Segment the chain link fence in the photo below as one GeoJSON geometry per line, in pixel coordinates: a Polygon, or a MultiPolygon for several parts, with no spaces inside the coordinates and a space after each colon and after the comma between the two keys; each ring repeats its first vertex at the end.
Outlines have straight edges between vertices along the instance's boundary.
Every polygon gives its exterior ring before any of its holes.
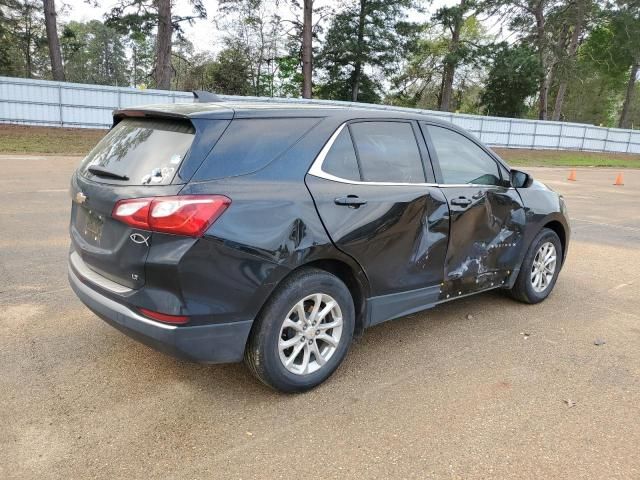
{"type": "MultiPolygon", "coordinates": [[[[0,122],[50,126],[86,128],[110,128],[112,120],[111,112],[115,109],[149,104],[172,103],[191,103],[194,96],[189,92],[179,92],[155,90],[141,90],[128,87],[115,87],[4,77],[0,77],[0,122]]],[[[295,99],[244,97],[219,95],[223,100],[244,101],[267,101],[297,103],[317,103],[343,106],[349,108],[365,107],[375,109],[417,112],[451,122],[473,133],[488,145],[495,147],[541,149],[558,149],[626,153],[640,153],[640,130],[632,130],[592,126],[583,124],[483,116],[347,102],[295,99]]]]}

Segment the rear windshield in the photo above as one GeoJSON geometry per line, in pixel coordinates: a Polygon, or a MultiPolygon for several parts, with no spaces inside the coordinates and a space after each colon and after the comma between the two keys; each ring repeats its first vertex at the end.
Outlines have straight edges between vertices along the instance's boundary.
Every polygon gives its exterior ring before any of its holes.
{"type": "Polygon", "coordinates": [[[122,185],[162,185],[171,183],[179,166],[189,150],[194,138],[195,130],[190,122],[179,120],[151,119],[127,119],[119,122],[96,146],[83,161],[80,167],[80,174],[94,181],[122,185]]]}
{"type": "Polygon", "coordinates": [[[263,168],[288,150],[318,122],[319,118],[268,118],[264,119],[234,119],[194,177],[195,181],[210,180],[249,174],[263,168]]]}

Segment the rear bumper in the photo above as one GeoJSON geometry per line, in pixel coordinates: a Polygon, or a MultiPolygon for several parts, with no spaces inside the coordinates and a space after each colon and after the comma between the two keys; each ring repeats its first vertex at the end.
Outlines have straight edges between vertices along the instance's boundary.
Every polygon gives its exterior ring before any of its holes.
{"type": "Polygon", "coordinates": [[[70,265],[68,272],[69,283],[80,300],[95,314],[114,327],[133,338],[160,351],[182,358],[203,363],[224,363],[237,362],[242,360],[246,343],[253,320],[192,326],[176,326],[163,324],[146,318],[126,306],[103,295],[81,280],[70,265]]]}

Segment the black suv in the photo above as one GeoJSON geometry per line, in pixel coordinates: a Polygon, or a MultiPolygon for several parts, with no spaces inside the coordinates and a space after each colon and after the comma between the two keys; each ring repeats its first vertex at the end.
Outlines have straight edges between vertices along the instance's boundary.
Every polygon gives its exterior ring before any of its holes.
{"type": "Polygon", "coordinates": [[[567,252],[570,231],[563,198],[524,173],[509,168],[497,155],[459,128],[418,113],[310,104],[237,102],[140,107],[115,112],[113,129],[86,157],[71,179],[72,206],[70,232],[69,280],[78,297],[101,318],[127,334],[161,350],[196,361],[211,363],[244,361],[261,381],[281,391],[303,391],[326,380],[344,359],[353,338],[368,327],[457,298],[492,289],[505,289],[522,302],[535,303],[544,300],[553,288],[567,252]]]}

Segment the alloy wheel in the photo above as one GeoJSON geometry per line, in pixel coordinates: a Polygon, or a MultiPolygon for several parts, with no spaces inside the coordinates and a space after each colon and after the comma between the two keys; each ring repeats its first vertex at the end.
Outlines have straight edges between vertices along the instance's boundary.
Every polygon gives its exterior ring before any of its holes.
{"type": "Polygon", "coordinates": [[[557,261],[557,253],[554,244],[550,242],[546,242],[537,251],[532,264],[530,279],[532,287],[537,293],[541,293],[548,287],[552,280],[555,272],[557,261]]]}
{"type": "Polygon", "coordinates": [[[299,375],[304,375],[312,373],[322,368],[335,353],[341,339],[343,326],[342,312],[337,301],[329,295],[321,293],[314,293],[297,302],[285,318],[282,324],[278,341],[278,350],[280,359],[283,365],[289,372],[299,375]]]}

